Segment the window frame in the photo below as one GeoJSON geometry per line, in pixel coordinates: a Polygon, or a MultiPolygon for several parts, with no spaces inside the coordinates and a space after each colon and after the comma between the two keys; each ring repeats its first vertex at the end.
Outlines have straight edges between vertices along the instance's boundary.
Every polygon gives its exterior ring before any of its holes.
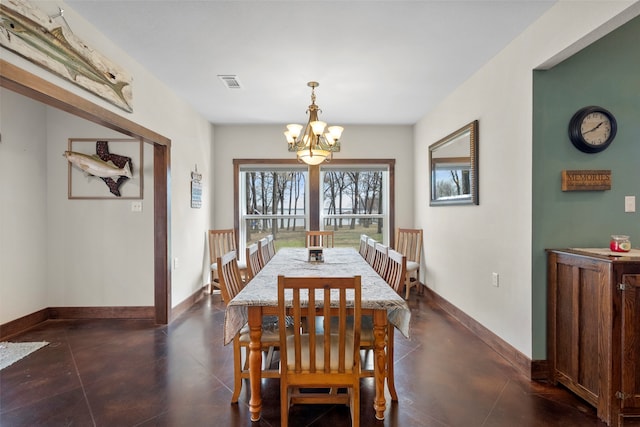
{"type": "MultiPolygon", "coordinates": [[[[395,159],[333,159],[331,163],[315,166],[308,166],[306,198],[308,210],[305,214],[309,217],[307,223],[310,229],[320,229],[321,221],[321,192],[322,186],[320,169],[322,165],[328,169],[334,166],[345,168],[352,166],[356,168],[364,169],[368,166],[375,168],[386,168],[388,174],[386,197],[389,211],[387,215],[389,224],[386,237],[389,246],[394,247],[393,236],[395,232],[395,159]]],[[[296,159],[286,158],[288,159],[233,159],[234,211],[234,227],[236,231],[237,245],[241,258],[244,254],[244,240],[240,239],[240,222],[242,218],[240,207],[241,188],[240,179],[242,168],[248,166],[258,167],[263,166],[267,167],[282,166],[300,167],[300,162],[296,159]]]]}

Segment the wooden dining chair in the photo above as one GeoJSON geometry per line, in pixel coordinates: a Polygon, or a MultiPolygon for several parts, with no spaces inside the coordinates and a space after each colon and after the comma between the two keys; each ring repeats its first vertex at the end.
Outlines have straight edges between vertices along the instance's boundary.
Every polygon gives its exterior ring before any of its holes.
{"type": "Polygon", "coordinates": [[[372,266],[379,275],[384,278],[386,274],[386,271],[388,259],[388,253],[389,247],[381,243],[375,243],[375,252],[372,266]]]}
{"type": "Polygon", "coordinates": [[[246,249],[246,258],[245,256],[247,267],[247,282],[251,280],[262,268],[259,253],[259,247],[257,243],[249,245],[246,249]]]}
{"type": "Polygon", "coordinates": [[[359,355],[361,316],[361,276],[349,277],[290,277],[278,276],[278,313],[280,325],[285,322],[286,316],[290,316],[293,323],[293,333],[289,334],[282,329],[280,335],[280,372],[281,426],[288,426],[289,407],[293,404],[325,403],[330,404],[350,404],[352,426],[359,426],[360,418],[360,359],[359,355]],[[303,392],[301,388],[312,389],[330,388],[331,392],[303,392]],[[339,294],[337,306],[331,307],[331,293],[339,294]],[[347,294],[353,295],[353,307],[347,310],[347,294]],[[325,327],[317,329],[315,324],[317,317],[322,318],[325,327]],[[348,393],[337,393],[339,388],[347,388],[348,393]],[[308,326],[303,333],[302,328],[306,317],[308,326]],[[315,315],[308,315],[307,307],[312,307],[311,311],[315,315]],[[346,321],[349,316],[353,318],[351,322],[346,321]],[[328,326],[334,324],[338,327],[328,326]]]}
{"type": "Polygon", "coordinates": [[[367,248],[368,250],[367,242],[369,238],[366,234],[361,234],[360,238],[359,253],[365,260],[367,257],[367,248]]]}
{"type": "MultiPolygon", "coordinates": [[[[245,285],[240,276],[235,250],[231,251],[217,258],[220,289],[225,305],[238,294],[245,285]]],[[[249,329],[248,325],[244,325],[233,340],[234,362],[234,387],[231,402],[237,404],[242,386],[242,379],[249,379],[248,351],[250,342],[249,329]],[[245,348],[245,361],[242,363],[242,348],[245,348]]],[[[264,318],[263,323],[263,328],[261,340],[262,350],[267,352],[262,373],[262,378],[279,378],[279,369],[271,369],[274,351],[279,345],[280,339],[279,328],[273,326],[287,323],[275,323],[273,318],[264,318]]]]}
{"type": "Polygon", "coordinates": [[[275,243],[275,239],[273,235],[274,234],[270,234],[266,236],[267,238],[268,244],[268,248],[270,259],[274,257],[276,253],[275,243]]]}
{"type": "Polygon", "coordinates": [[[271,259],[271,253],[269,249],[269,242],[266,236],[258,241],[258,248],[260,263],[262,269],[271,259]]]}
{"type": "MultiPolygon", "coordinates": [[[[399,293],[402,289],[406,273],[406,257],[393,249],[389,248],[386,273],[383,277],[390,286],[399,293]]],[[[393,401],[398,401],[398,396],[395,388],[394,375],[394,325],[388,322],[387,329],[385,349],[386,366],[385,375],[390,395],[393,401]]],[[[374,352],[374,347],[373,320],[371,316],[363,315],[361,323],[361,350],[365,351],[365,357],[374,352]]],[[[362,366],[361,371],[361,377],[374,377],[375,373],[374,368],[369,368],[362,366]]]]}
{"type": "Polygon", "coordinates": [[[375,257],[375,246],[377,242],[372,238],[367,239],[367,253],[366,260],[369,264],[369,265],[373,266],[374,261],[375,257]]]}
{"type": "Polygon", "coordinates": [[[334,231],[319,231],[307,231],[306,236],[305,247],[313,247],[334,248],[334,231]]]}
{"type": "Polygon", "coordinates": [[[407,264],[406,256],[395,250],[390,248],[388,251],[388,261],[385,279],[388,284],[399,294],[401,294],[406,276],[407,264]]]}
{"type": "MultiPolygon", "coordinates": [[[[387,270],[385,278],[387,282],[397,293],[401,295],[402,287],[405,281],[406,275],[406,256],[393,249],[388,249],[388,259],[387,270]]],[[[392,401],[398,401],[398,396],[395,388],[394,373],[394,335],[395,327],[389,322],[387,326],[386,347],[386,368],[385,375],[387,382],[387,386],[391,395],[392,401]]]]}
{"type": "Polygon", "coordinates": [[[405,282],[405,299],[408,299],[411,287],[416,286],[418,293],[422,294],[423,291],[420,285],[420,271],[421,253],[423,242],[423,229],[417,229],[397,228],[396,232],[394,249],[407,257],[407,272],[405,282]]]}
{"type": "MultiPolygon", "coordinates": [[[[208,238],[210,261],[210,268],[211,272],[210,283],[210,291],[213,291],[213,287],[219,287],[218,283],[217,258],[231,251],[237,251],[237,245],[234,229],[218,229],[216,230],[208,230],[208,238]]],[[[246,263],[238,262],[238,266],[242,277],[245,277],[247,268],[246,263]]]]}

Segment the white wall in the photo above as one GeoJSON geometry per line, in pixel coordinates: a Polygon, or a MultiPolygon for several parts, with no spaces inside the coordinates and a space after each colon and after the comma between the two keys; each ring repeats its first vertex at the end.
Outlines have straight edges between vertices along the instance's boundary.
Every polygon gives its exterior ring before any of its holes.
{"type": "MultiPolygon", "coordinates": [[[[150,306],[154,305],[153,257],[153,147],[144,143],[144,187],[143,209],[141,213],[131,211],[131,200],[80,200],[67,198],[68,163],[62,154],[67,148],[69,138],[128,138],[126,136],[53,108],[47,108],[46,124],[47,128],[47,232],[44,241],[47,248],[47,294],[48,306],[54,307],[77,306],[150,306]]],[[[82,176],[86,180],[99,180],[99,178],[82,176]]],[[[104,196],[111,196],[104,185],[104,196]]],[[[134,174],[140,165],[134,164],[134,174]]]]}
{"type": "MultiPolygon", "coordinates": [[[[240,158],[248,159],[272,158],[295,159],[295,153],[289,153],[283,133],[285,125],[280,126],[239,126],[233,125],[216,126],[215,162],[214,166],[215,194],[216,206],[214,213],[216,228],[227,228],[233,226],[233,159],[240,158]]],[[[341,141],[341,151],[334,154],[335,158],[345,159],[372,158],[396,158],[395,171],[396,216],[395,221],[396,226],[412,226],[414,221],[413,214],[413,137],[412,126],[365,126],[344,124],[345,129],[341,141]]]]}
{"type": "Polygon", "coordinates": [[[633,2],[590,2],[587,8],[583,2],[559,2],[500,53],[415,125],[416,223],[425,230],[426,281],[429,287],[527,356],[532,357],[531,201],[532,193],[532,70],[550,59],[569,51],[585,37],[593,38],[592,32],[606,32],[607,22],[630,6],[633,2]],[[429,207],[429,193],[421,190],[420,182],[428,189],[429,175],[427,162],[429,145],[475,119],[479,119],[479,206],[429,207]],[[499,288],[492,286],[492,271],[500,274],[499,288]]]}
{"type": "Polygon", "coordinates": [[[41,104],[0,88],[0,297],[0,324],[47,307],[47,255],[46,251],[47,217],[47,162],[45,145],[46,141],[46,108],[41,104]],[[13,284],[20,284],[16,291],[13,284]]]}
{"type": "MultiPolygon", "coordinates": [[[[31,1],[47,14],[56,14],[59,6],[64,8],[66,18],[76,35],[94,49],[116,62],[133,75],[133,113],[127,113],[99,98],[2,48],[3,59],[113,112],[171,139],[171,162],[170,189],[171,197],[170,248],[171,258],[179,258],[179,268],[172,271],[172,305],[176,305],[195,292],[207,281],[203,269],[203,258],[207,252],[202,230],[210,229],[212,204],[210,179],[212,164],[213,126],[198,114],[152,74],[107,39],[62,2],[31,1]],[[196,165],[203,176],[203,208],[195,209],[190,208],[190,173],[196,165]]],[[[109,201],[104,212],[97,208],[86,210],[98,220],[103,219],[90,243],[82,242],[82,249],[74,236],[65,254],[55,253],[46,276],[53,276],[56,281],[38,279],[51,293],[44,302],[34,303],[33,292],[42,298],[43,292],[34,292],[29,284],[37,273],[4,268],[1,272],[2,294],[11,294],[11,301],[30,301],[6,310],[9,300],[3,298],[0,302],[0,324],[48,306],[70,306],[153,305],[153,283],[152,252],[146,240],[139,246],[131,241],[124,252],[135,251],[139,262],[123,262],[122,254],[114,257],[114,273],[96,281],[96,267],[102,266],[93,262],[78,262],[75,256],[90,245],[107,254],[121,254],[122,250],[115,224],[131,219],[130,206],[126,203],[111,206],[109,201]],[[105,282],[121,281],[113,291],[101,289],[105,282]]],[[[60,117],[55,113],[40,113],[35,119],[43,132],[48,131],[64,139],[78,135],[66,134],[65,128],[46,119],[56,120],[60,117]]],[[[46,209],[54,215],[62,215],[68,202],[65,191],[61,194],[49,193],[46,209]]],[[[34,162],[52,165],[58,154],[52,151],[49,157],[23,161],[23,169],[13,168],[6,171],[12,177],[21,176],[34,162]]],[[[143,216],[145,222],[141,231],[144,240],[152,221],[153,199],[145,194],[143,216]]],[[[36,217],[31,213],[22,215],[33,228],[43,231],[43,227],[57,227],[52,223],[44,223],[44,217],[36,217]]],[[[58,242],[42,242],[42,232],[38,232],[39,239],[32,239],[33,245],[44,245],[32,250],[41,251],[46,246],[55,252],[58,242]]],[[[35,142],[24,133],[20,148],[29,151],[35,142]]],[[[56,181],[50,191],[58,191],[59,171],[51,169],[51,179],[56,181]]],[[[5,106],[17,117],[24,113],[17,110],[18,104],[7,105],[3,104],[3,117],[5,106]]],[[[7,240],[2,228],[2,251],[16,242],[7,240]]],[[[3,120],[3,134],[13,127],[14,121],[3,120]]],[[[0,185],[4,193],[13,181],[1,180],[0,185]]],[[[45,268],[45,264],[28,262],[29,268],[45,268]]],[[[28,194],[33,192],[35,184],[29,183],[23,190],[28,194]]],[[[149,179],[144,183],[149,191],[153,188],[153,180],[149,179]]],[[[35,201],[27,209],[42,211],[35,201]]],[[[42,198],[45,190],[33,194],[42,198]]],[[[135,237],[135,224],[130,231],[135,237]]],[[[72,233],[74,227],[69,227],[66,231],[72,233]]],[[[56,238],[61,234],[56,232],[51,236],[56,238]]],[[[44,138],[38,138],[40,145],[44,138]]]]}

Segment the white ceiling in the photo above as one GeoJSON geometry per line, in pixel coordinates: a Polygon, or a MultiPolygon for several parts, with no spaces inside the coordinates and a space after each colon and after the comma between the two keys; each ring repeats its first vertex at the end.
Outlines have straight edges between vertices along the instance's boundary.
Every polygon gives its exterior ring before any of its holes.
{"type": "Polygon", "coordinates": [[[68,5],[170,87],[214,124],[281,124],[306,121],[305,110],[311,99],[307,81],[318,80],[317,103],[323,111],[320,117],[331,124],[413,124],[495,55],[554,4],[554,0],[450,1],[363,1],[341,0],[335,1],[155,0],[65,0],[68,5]],[[220,74],[237,76],[243,89],[229,89],[217,78],[220,74]]]}

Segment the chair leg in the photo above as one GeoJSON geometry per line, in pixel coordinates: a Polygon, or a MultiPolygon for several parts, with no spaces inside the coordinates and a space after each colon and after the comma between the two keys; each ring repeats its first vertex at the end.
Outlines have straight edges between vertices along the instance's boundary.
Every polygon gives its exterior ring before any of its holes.
{"type": "Polygon", "coordinates": [[[423,295],[424,293],[424,287],[422,286],[421,285],[419,280],[420,276],[420,270],[419,267],[416,271],[416,282],[417,294],[419,295],[423,295]]]}
{"type": "Polygon", "coordinates": [[[283,381],[281,377],[280,385],[281,389],[280,393],[281,405],[281,427],[288,427],[288,416],[290,403],[290,399],[289,388],[286,383],[286,381],[283,381]]]}
{"type": "Polygon", "coordinates": [[[405,279],[405,298],[406,300],[409,299],[410,290],[411,286],[411,273],[407,271],[405,279]]]}
{"type": "Polygon", "coordinates": [[[270,370],[273,362],[274,348],[273,346],[270,346],[267,352],[267,355],[265,359],[265,368],[266,370],[270,370]]]}
{"type": "Polygon", "coordinates": [[[219,288],[218,282],[217,273],[215,270],[211,270],[211,274],[209,288],[209,294],[213,294],[213,292],[215,288],[219,288]]]}
{"type": "Polygon", "coordinates": [[[394,326],[389,323],[387,333],[387,376],[387,384],[392,400],[398,402],[398,396],[395,388],[394,375],[394,326]]]}
{"type": "Polygon", "coordinates": [[[230,403],[237,403],[238,401],[242,385],[241,370],[242,370],[241,361],[241,349],[239,339],[236,335],[233,341],[234,357],[234,386],[232,398],[230,403]]]}
{"type": "Polygon", "coordinates": [[[351,391],[350,407],[352,420],[352,427],[360,427],[360,395],[359,382],[358,384],[354,384],[350,391],[351,391]]]}

